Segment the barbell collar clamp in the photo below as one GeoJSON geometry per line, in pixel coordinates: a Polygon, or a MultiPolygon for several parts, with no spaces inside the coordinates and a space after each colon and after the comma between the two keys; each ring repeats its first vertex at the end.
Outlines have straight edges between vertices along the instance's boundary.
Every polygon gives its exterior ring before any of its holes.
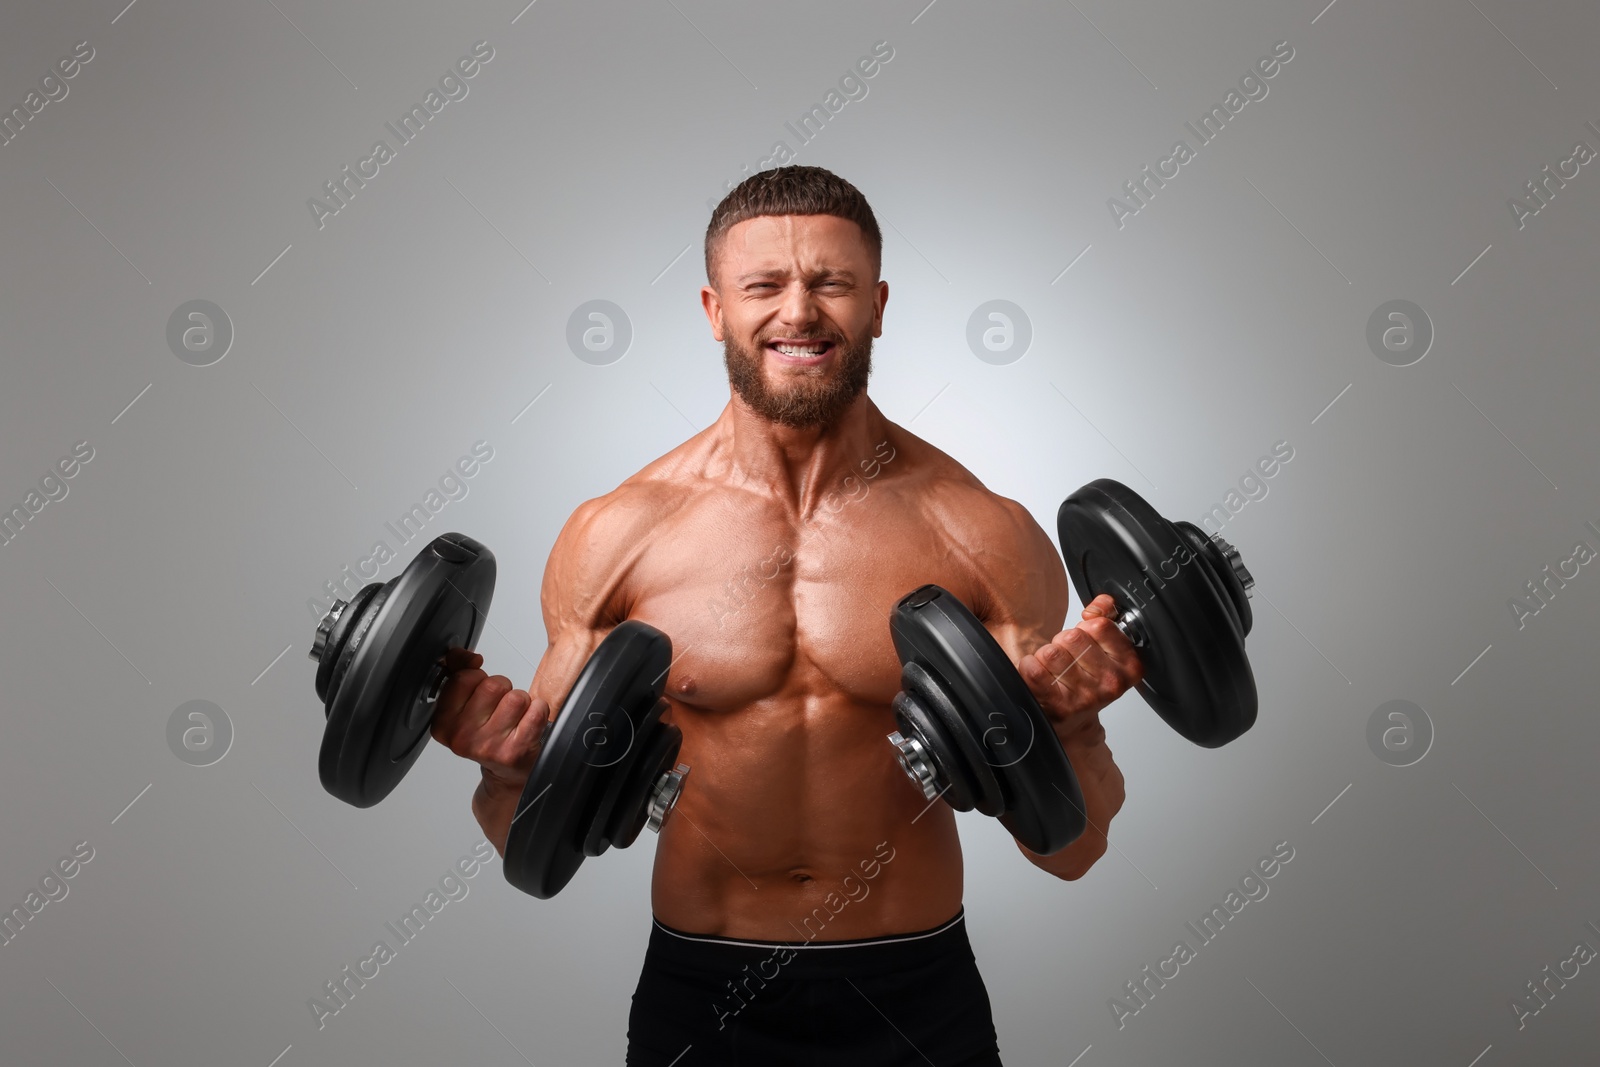
{"type": "Polygon", "coordinates": [[[350,602],[336,599],[328,611],[319,622],[315,635],[313,645],[309,652],[309,659],[319,662],[326,653],[333,628],[350,602]]]}
{"type": "Polygon", "coordinates": [[[917,737],[905,737],[897,730],[887,735],[889,741],[895,746],[897,761],[907,776],[919,786],[925,798],[931,801],[941,794],[938,770],[926,748],[917,737]]]}
{"type": "Polygon", "coordinates": [[[647,828],[654,833],[659,833],[666,819],[675,806],[682,793],[683,781],[690,769],[688,765],[679,762],[673,769],[663,773],[652,789],[648,803],[647,828]]]}
{"type": "Polygon", "coordinates": [[[1217,534],[1211,534],[1211,539],[1215,543],[1243,587],[1246,597],[1251,599],[1255,581],[1253,576],[1243,563],[1240,553],[1235,546],[1217,534]]]}

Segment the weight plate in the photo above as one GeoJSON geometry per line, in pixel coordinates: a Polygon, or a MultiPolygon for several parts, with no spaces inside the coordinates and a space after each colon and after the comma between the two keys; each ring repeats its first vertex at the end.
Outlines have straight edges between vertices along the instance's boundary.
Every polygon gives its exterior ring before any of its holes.
{"type": "Polygon", "coordinates": [[[1248,636],[1253,624],[1253,616],[1248,591],[1216,540],[1191,523],[1179,519],[1172,524],[1192,547],[1200,551],[1203,561],[1209,565],[1218,585],[1226,594],[1225,603],[1232,607],[1242,636],[1248,636]]]}
{"type": "Polygon", "coordinates": [[[1097,479],[1070,495],[1058,511],[1058,531],[1066,568],[1081,599],[1086,605],[1101,593],[1111,594],[1121,612],[1136,608],[1147,643],[1138,650],[1145,675],[1137,689],[1154,710],[1183,737],[1203,747],[1217,747],[1236,739],[1253,725],[1257,712],[1257,692],[1243,642],[1247,624],[1230,598],[1224,577],[1205,551],[1196,552],[1192,540],[1125,485],[1110,479],[1097,479]]]}
{"type": "Polygon", "coordinates": [[[892,710],[901,736],[918,740],[934,767],[935,781],[942,784],[940,796],[956,811],[972,811],[976,805],[974,773],[960,761],[957,752],[957,743],[947,730],[941,717],[933,713],[928,706],[932,702],[925,693],[912,694],[903,689],[894,699],[892,710]]]}
{"type": "MultiPolygon", "coordinates": [[[[982,761],[1000,785],[1008,807],[999,820],[1025,846],[1039,855],[1057,852],[1080,836],[1086,824],[1080,787],[1075,774],[1045,715],[1003,648],[958,598],[936,585],[925,585],[899,600],[891,617],[891,636],[902,664],[915,663],[943,682],[962,723],[982,755],[982,761]]],[[[940,757],[946,766],[960,757],[952,753],[940,757]]]]}
{"type": "Polygon", "coordinates": [[[634,752],[635,745],[649,751],[659,741],[659,709],[671,660],[671,642],[664,633],[638,620],[626,620],[612,630],[589,657],[544,739],[510,826],[504,854],[505,877],[519,889],[543,900],[555,895],[569,882],[587,855],[586,846],[604,851],[606,805],[614,806],[630,769],[643,752],[634,752]],[[592,730],[604,730],[606,744],[619,737],[627,737],[628,750],[619,756],[603,749],[592,730]]]}
{"type": "MultiPolygon", "coordinates": [[[[607,709],[605,715],[613,721],[606,727],[589,726],[584,732],[582,747],[586,761],[608,772],[585,834],[582,847],[586,857],[600,856],[612,845],[609,833],[621,794],[639,770],[639,765],[659,731],[657,727],[666,707],[665,700],[658,700],[653,708],[646,712],[636,725],[620,708],[607,709]]],[[[592,721],[602,717],[596,710],[586,716],[592,721]]]]}
{"type": "Polygon", "coordinates": [[[388,795],[409,770],[425,746],[435,704],[426,697],[440,659],[448,648],[474,649],[484,626],[492,597],[496,568],[494,555],[480,543],[460,533],[446,533],[422,550],[395,579],[378,589],[353,620],[328,683],[327,724],[319,757],[319,777],[330,794],[358,807],[372,806],[388,795]]]}
{"type": "MultiPolygon", "coordinates": [[[[663,775],[675,766],[682,742],[682,732],[674,725],[658,725],[643,735],[651,740],[641,746],[641,753],[626,775],[618,777],[624,784],[605,826],[604,836],[596,843],[601,852],[607,847],[627,848],[635,841],[647,822],[651,794],[663,775]]],[[[600,852],[588,852],[596,856],[600,852]]]]}
{"type": "Polygon", "coordinates": [[[958,811],[977,810],[987,816],[999,816],[1008,806],[1006,795],[979,740],[952,699],[948,683],[930,673],[925,665],[914,660],[902,665],[902,694],[897,695],[894,705],[898,724],[922,730],[924,744],[928,746],[950,786],[944,798],[958,811]],[[932,723],[923,724],[921,720],[930,718],[932,723]],[[948,759],[954,766],[942,766],[948,759]]]}

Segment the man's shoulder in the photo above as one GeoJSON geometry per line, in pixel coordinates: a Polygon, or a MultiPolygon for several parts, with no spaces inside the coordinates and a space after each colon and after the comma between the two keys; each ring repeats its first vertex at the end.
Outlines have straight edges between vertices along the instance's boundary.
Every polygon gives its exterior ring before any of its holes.
{"type": "Polygon", "coordinates": [[[909,446],[916,454],[918,472],[916,490],[923,498],[929,515],[956,529],[970,529],[991,537],[1025,529],[1034,525],[1030,514],[1022,504],[993,490],[961,463],[933,445],[902,430],[909,446]]]}
{"type": "Polygon", "coordinates": [[[543,596],[547,606],[566,604],[589,620],[626,617],[625,576],[629,573],[640,552],[677,506],[670,485],[630,480],[603,495],[583,501],[570,514],[552,546],[542,582],[543,596]]]}
{"type": "Polygon", "coordinates": [[[683,505],[686,488],[669,480],[645,476],[641,471],[605,494],[583,501],[573,512],[562,533],[578,535],[591,546],[635,542],[649,529],[683,505]]]}
{"type": "Polygon", "coordinates": [[[981,620],[1054,617],[1065,610],[1066,587],[1064,570],[1050,538],[1025,505],[994,490],[962,464],[935,447],[907,433],[908,449],[915,453],[914,476],[906,485],[920,517],[937,539],[946,544],[961,576],[951,588],[981,620]]]}

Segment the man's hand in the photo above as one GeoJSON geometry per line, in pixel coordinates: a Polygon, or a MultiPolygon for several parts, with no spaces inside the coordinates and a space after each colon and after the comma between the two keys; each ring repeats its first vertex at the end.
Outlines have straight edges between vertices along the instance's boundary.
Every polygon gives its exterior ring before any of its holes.
{"type": "Polygon", "coordinates": [[[1096,745],[1105,738],[1097,713],[1143,678],[1143,669],[1133,644],[1115,627],[1116,607],[1110,595],[1100,594],[1084,608],[1081,624],[1058,633],[1049,643],[1024,657],[1018,668],[1065,747],[1096,745]]]}
{"type": "Polygon", "coordinates": [[[1143,678],[1143,670],[1132,643],[1115,627],[1116,608],[1111,596],[1101,594],[1085,607],[1080,625],[1057,634],[1050,643],[1024,657],[1018,668],[1051,724],[1076,773],[1084,798],[1087,827],[1083,835],[1066,849],[1048,857],[1036,856],[1019,844],[1032,863],[1065,879],[1078,879],[1106,852],[1108,823],[1125,802],[1124,779],[1107,745],[1098,712],[1143,678]]]}
{"type": "Polygon", "coordinates": [[[515,688],[506,676],[488,676],[481,668],[482,656],[457,648],[446,653],[445,666],[451,673],[441,691],[431,726],[432,736],[456,754],[481,764],[483,778],[473,800],[473,812],[493,844],[502,854],[514,809],[535,761],[550,706],[543,700],[515,688]]]}

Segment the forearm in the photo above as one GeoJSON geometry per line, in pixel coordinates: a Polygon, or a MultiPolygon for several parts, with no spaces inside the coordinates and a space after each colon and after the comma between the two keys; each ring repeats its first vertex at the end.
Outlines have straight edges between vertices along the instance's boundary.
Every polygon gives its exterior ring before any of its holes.
{"type": "Polygon", "coordinates": [[[472,797],[471,810],[485,835],[502,857],[523,790],[541,749],[540,730],[548,715],[548,705],[541,699],[513,689],[500,694],[499,687],[489,686],[488,697],[477,711],[481,719],[473,730],[452,732],[446,742],[459,755],[477,762],[480,768],[480,780],[472,797]]]}
{"type": "Polygon", "coordinates": [[[1035,866],[1065,880],[1075,880],[1082,877],[1108,850],[1108,832],[1110,823],[1123,804],[1123,777],[1103,739],[1103,730],[1101,738],[1093,744],[1063,746],[1078,777],[1083,797],[1087,825],[1082,835],[1066,848],[1047,856],[1036,854],[1018,842],[1019,851],[1035,866]]]}
{"type": "Polygon", "coordinates": [[[492,775],[485,771],[472,799],[472,812],[487,838],[493,845],[498,853],[503,857],[510,826],[522,791],[520,787],[492,775]]]}

